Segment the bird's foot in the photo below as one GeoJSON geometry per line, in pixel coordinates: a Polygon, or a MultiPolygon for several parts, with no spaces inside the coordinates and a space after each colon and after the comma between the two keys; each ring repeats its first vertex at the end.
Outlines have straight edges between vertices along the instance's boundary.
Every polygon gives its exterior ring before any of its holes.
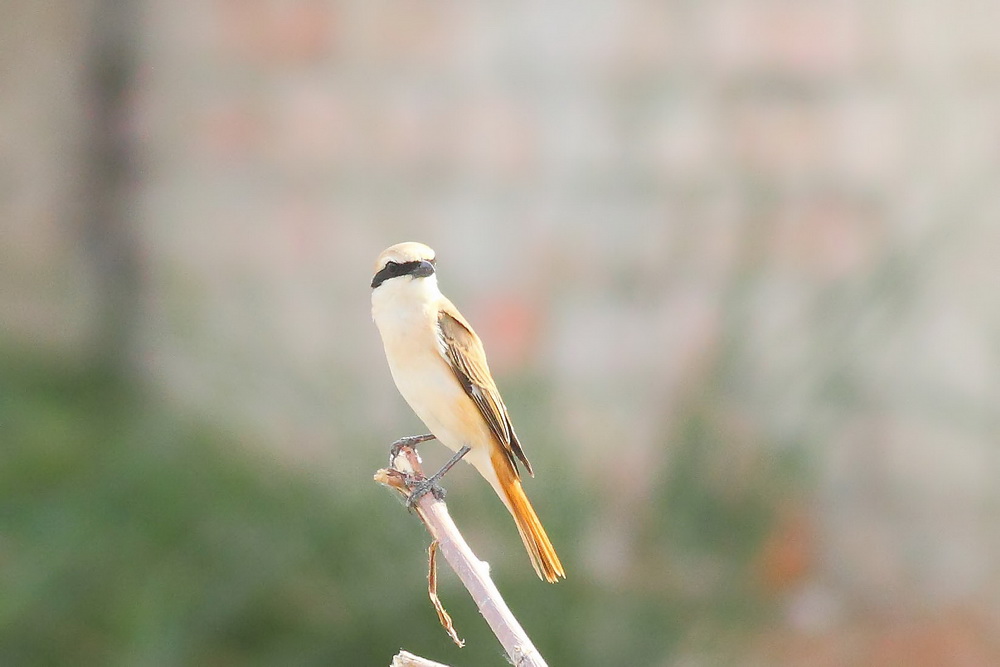
{"type": "Polygon", "coordinates": [[[444,500],[447,491],[439,484],[440,477],[436,475],[418,482],[410,486],[410,493],[406,501],[407,508],[412,511],[421,498],[428,493],[431,493],[436,500],[444,500]]]}
{"type": "Polygon", "coordinates": [[[398,439],[391,445],[390,449],[389,458],[390,466],[393,466],[396,458],[404,447],[408,447],[412,448],[418,444],[435,438],[434,434],[426,434],[424,435],[408,436],[398,439]]]}
{"type": "Polygon", "coordinates": [[[420,498],[427,493],[431,492],[437,500],[443,500],[446,493],[444,488],[439,485],[440,479],[459,461],[470,451],[470,447],[464,445],[444,466],[433,475],[410,486],[410,495],[407,501],[408,508],[412,510],[415,505],[420,498]]]}

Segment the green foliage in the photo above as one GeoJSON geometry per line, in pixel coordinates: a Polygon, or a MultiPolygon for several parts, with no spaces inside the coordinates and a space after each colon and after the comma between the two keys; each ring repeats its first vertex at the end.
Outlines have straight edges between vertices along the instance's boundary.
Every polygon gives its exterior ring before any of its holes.
{"type": "MultiPolygon", "coordinates": [[[[427,600],[424,582],[426,536],[421,526],[361,473],[356,484],[310,475],[222,434],[186,423],[127,384],[96,370],[72,371],[10,360],[3,362],[0,410],[6,444],[0,475],[0,664],[149,665],[386,665],[400,646],[455,666],[505,664],[499,646],[455,578],[443,567],[441,595],[468,647],[458,650],[445,637],[427,600]]],[[[585,534],[596,513],[594,497],[564,475],[555,475],[530,490],[540,504],[571,577],[554,587],[534,579],[504,511],[474,495],[455,512],[472,542],[495,535],[482,554],[496,563],[495,575],[512,608],[551,664],[660,664],[694,633],[712,627],[723,636],[747,627],[762,608],[751,587],[739,584],[768,519],[768,501],[755,490],[721,499],[705,473],[706,431],[695,424],[677,443],[680,454],[637,538],[636,568],[621,582],[588,577],[585,544],[572,536],[585,534]],[[708,587],[684,586],[686,567],[709,561],[721,575],[708,587]],[[465,515],[485,517],[478,526],[465,515]]]]}
{"type": "MultiPolygon", "coordinates": [[[[412,627],[433,636],[435,620],[428,616],[421,587],[401,591],[389,580],[393,567],[371,527],[378,520],[417,541],[419,532],[374,484],[364,493],[314,483],[275,464],[254,466],[241,457],[240,444],[182,423],[147,404],[129,387],[95,371],[62,375],[31,367],[8,367],[3,388],[2,416],[8,445],[0,475],[4,495],[0,534],[0,664],[337,664],[348,658],[356,664],[387,664],[396,643],[413,637],[412,627]],[[399,517],[398,522],[363,508],[362,502],[399,517]]],[[[417,560],[399,568],[420,582],[422,564],[417,560]]]]}

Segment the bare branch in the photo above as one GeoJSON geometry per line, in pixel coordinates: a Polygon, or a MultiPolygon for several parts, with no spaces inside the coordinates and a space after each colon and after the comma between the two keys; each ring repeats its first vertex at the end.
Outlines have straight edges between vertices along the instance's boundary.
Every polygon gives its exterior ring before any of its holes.
{"type": "Polygon", "coordinates": [[[406,651],[401,650],[394,658],[389,667],[447,667],[447,665],[422,658],[406,651]]]}
{"type": "MultiPolygon", "coordinates": [[[[475,556],[449,515],[446,504],[428,492],[417,500],[415,510],[433,539],[438,542],[445,558],[470,593],[478,608],[516,667],[546,667],[546,663],[507,606],[489,575],[489,566],[475,556]]],[[[393,462],[393,468],[379,470],[374,477],[376,481],[395,489],[408,498],[411,486],[424,478],[417,451],[403,446],[393,462]]]]}

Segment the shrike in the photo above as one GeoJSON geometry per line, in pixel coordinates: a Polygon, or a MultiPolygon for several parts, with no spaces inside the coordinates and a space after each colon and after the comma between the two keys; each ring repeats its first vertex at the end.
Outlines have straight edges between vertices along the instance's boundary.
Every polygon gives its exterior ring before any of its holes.
{"type": "Polygon", "coordinates": [[[532,468],[513,429],[507,410],[489,370],[481,340],[458,310],[439,290],[435,273],[435,252],[427,246],[413,241],[390,246],[378,256],[372,283],[372,316],[380,332],[391,373],[400,393],[436,439],[457,453],[449,465],[463,457],[489,482],[511,513],[538,576],[551,583],[566,575],[549,539],[521,486],[518,460],[532,477],[532,468]]]}

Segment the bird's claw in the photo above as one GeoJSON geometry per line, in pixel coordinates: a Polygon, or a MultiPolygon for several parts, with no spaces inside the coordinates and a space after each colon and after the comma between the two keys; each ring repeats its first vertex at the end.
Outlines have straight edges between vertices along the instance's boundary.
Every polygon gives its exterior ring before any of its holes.
{"type": "Polygon", "coordinates": [[[421,498],[428,493],[431,493],[436,500],[444,500],[447,491],[440,485],[435,477],[431,477],[418,482],[410,487],[410,493],[406,502],[407,508],[412,511],[421,498]]]}
{"type": "Polygon", "coordinates": [[[418,444],[435,438],[434,434],[426,434],[424,435],[406,436],[397,440],[391,444],[389,458],[390,466],[393,465],[396,458],[404,447],[411,448],[418,444]]]}

